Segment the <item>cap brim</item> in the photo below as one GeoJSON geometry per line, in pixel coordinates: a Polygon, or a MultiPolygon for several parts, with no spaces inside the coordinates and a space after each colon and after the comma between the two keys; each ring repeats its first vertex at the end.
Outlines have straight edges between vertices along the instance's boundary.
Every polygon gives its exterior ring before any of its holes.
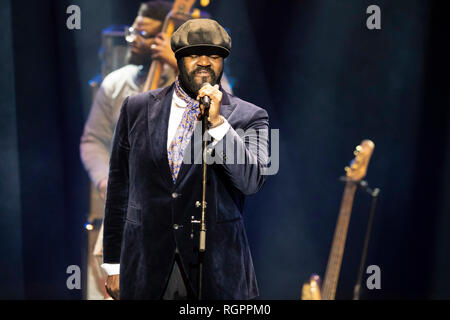
{"type": "Polygon", "coordinates": [[[178,49],[175,53],[176,58],[178,59],[185,56],[192,55],[212,55],[216,54],[221,56],[225,59],[230,53],[230,51],[226,48],[221,46],[211,45],[205,45],[199,44],[201,45],[194,45],[188,46],[178,49]]]}

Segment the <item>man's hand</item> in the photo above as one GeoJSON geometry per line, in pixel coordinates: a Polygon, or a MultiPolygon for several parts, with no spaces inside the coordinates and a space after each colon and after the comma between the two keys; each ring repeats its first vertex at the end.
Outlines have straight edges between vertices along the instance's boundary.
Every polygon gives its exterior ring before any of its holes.
{"type": "Polygon", "coordinates": [[[119,285],[120,275],[116,274],[118,275],[112,275],[107,277],[106,283],[105,285],[107,293],[115,300],[120,300],[119,293],[119,285]]]}
{"type": "Polygon", "coordinates": [[[160,33],[155,37],[154,42],[151,46],[152,52],[152,59],[158,59],[168,64],[178,72],[178,67],[176,58],[174,53],[171,48],[170,39],[165,33],[160,33]]]}
{"type": "MultiPolygon", "coordinates": [[[[210,86],[210,84],[206,84],[200,89],[198,93],[197,100],[205,96],[209,96],[211,100],[210,104],[208,121],[212,127],[219,125],[223,121],[219,114],[221,103],[222,97],[222,93],[219,89],[219,85],[210,86]]],[[[202,115],[204,111],[204,107],[202,104],[201,107],[202,115]]]]}
{"type": "Polygon", "coordinates": [[[106,195],[108,180],[106,177],[105,179],[101,180],[98,185],[98,189],[100,196],[100,197],[104,202],[106,199],[106,195]]]}

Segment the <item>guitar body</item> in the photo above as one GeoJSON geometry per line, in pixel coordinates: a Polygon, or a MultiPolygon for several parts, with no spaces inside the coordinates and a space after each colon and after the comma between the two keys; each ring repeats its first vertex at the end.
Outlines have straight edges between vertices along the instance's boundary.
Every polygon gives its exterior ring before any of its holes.
{"type": "Polygon", "coordinates": [[[338,218],[334,234],[333,241],[329,257],[324,280],[321,288],[320,283],[320,277],[316,275],[312,275],[309,281],[303,285],[302,292],[302,300],[334,300],[340,272],[350,218],[357,185],[366,175],[368,164],[374,148],[374,143],[369,140],[364,140],[361,144],[357,146],[354,153],[355,157],[350,166],[345,168],[347,181],[345,187],[338,218]]]}
{"type": "Polygon", "coordinates": [[[320,277],[317,275],[313,274],[310,278],[309,282],[307,282],[303,285],[302,290],[302,300],[322,300],[321,298],[320,285],[320,277]]]}

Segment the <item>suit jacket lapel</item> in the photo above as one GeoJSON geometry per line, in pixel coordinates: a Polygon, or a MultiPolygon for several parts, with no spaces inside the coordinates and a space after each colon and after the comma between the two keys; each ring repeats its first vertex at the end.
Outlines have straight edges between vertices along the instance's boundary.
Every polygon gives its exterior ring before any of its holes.
{"type": "Polygon", "coordinates": [[[171,172],[168,161],[167,152],[167,145],[168,125],[172,100],[172,97],[174,89],[174,84],[162,90],[155,95],[152,94],[154,101],[148,104],[148,122],[149,140],[151,153],[151,157],[157,166],[163,180],[165,180],[170,188],[173,186],[173,182],[171,172]]]}
{"type": "Polygon", "coordinates": [[[236,108],[236,104],[231,104],[230,100],[230,96],[227,92],[222,89],[221,90],[223,94],[222,98],[222,102],[220,110],[220,114],[225,118],[228,120],[231,114],[234,110],[236,108]]]}

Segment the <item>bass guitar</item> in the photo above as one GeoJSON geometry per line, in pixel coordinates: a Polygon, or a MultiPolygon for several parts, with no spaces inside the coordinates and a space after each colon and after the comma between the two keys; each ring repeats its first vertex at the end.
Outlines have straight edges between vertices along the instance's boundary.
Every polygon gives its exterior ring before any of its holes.
{"type": "Polygon", "coordinates": [[[334,300],[338,282],[339,276],[346,240],[355,193],[358,183],[365,177],[370,159],[374,149],[374,143],[369,140],[364,140],[356,148],[354,152],[355,157],[351,162],[349,166],[345,168],[346,174],[346,182],[345,187],[335,231],[324,280],[322,287],[320,284],[320,277],[314,273],[310,278],[308,282],[303,285],[302,292],[302,300],[334,300]]]}

